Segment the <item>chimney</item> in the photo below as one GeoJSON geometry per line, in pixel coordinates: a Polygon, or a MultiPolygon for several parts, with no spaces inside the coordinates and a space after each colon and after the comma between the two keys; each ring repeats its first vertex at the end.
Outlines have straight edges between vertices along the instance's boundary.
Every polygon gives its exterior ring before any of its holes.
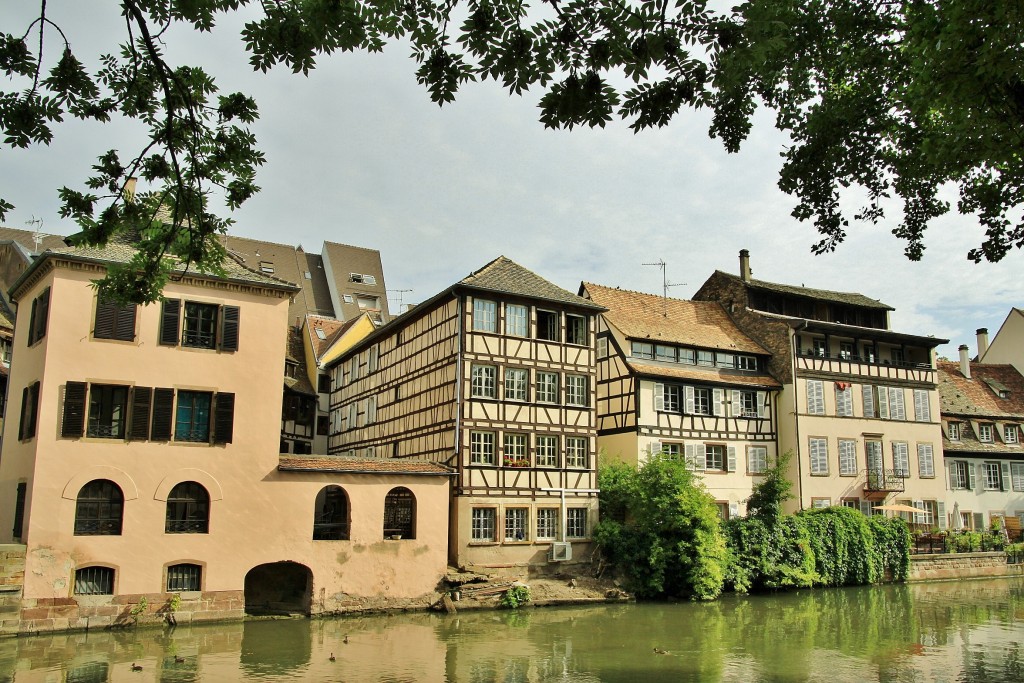
{"type": "Polygon", "coordinates": [[[969,379],[971,378],[970,363],[968,352],[969,348],[966,344],[959,345],[960,365],[961,371],[965,378],[969,379]]]}
{"type": "Polygon", "coordinates": [[[746,248],[739,251],[740,265],[740,277],[743,282],[750,282],[751,278],[751,273],[749,261],[749,252],[746,248]]]}
{"type": "Polygon", "coordinates": [[[978,358],[980,362],[987,351],[989,344],[987,328],[980,328],[976,330],[978,350],[978,358]]]}
{"type": "Polygon", "coordinates": [[[123,197],[125,202],[130,203],[134,202],[136,191],[137,177],[130,177],[126,179],[123,192],[123,197]]]}

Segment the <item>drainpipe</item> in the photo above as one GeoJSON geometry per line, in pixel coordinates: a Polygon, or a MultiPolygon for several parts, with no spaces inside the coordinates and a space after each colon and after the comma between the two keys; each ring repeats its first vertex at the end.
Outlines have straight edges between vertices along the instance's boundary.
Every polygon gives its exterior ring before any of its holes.
{"type": "Polygon", "coordinates": [[[790,328],[791,370],[791,375],[793,382],[793,398],[795,437],[795,453],[797,477],[797,498],[799,502],[799,510],[804,510],[804,503],[802,493],[802,445],[800,435],[799,392],[797,388],[797,363],[798,357],[794,344],[797,330],[802,331],[808,326],[805,319],[797,329],[790,328]]]}
{"type": "Polygon", "coordinates": [[[566,542],[567,510],[565,495],[567,491],[571,491],[579,493],[599,493],[600,489],[552,488],[541,488],[539,491],[555,493],[556,492],[560,494],[560,512],[559,537],[558,542],[566,542]]]}
{"type": "Polygon", "coordinates": [[[455,433],[453,441],[456,476],[449,502],[449,549],[448,556],[449,560],[457,559],[459,542],[457,521],[456,490],[464,479],[464,475],[461,454],[462,432],[461,433],[463,398],[463,300],[461,294],[456,294],[456,313],[457,317],[456,332],[456,360],[455,433]]]}

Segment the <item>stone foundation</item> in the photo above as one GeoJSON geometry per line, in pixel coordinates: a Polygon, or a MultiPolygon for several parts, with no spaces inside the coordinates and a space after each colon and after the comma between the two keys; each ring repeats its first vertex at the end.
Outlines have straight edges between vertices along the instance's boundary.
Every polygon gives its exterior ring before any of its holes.
{"type": "Polygon", "coordinates": [[[1001,552],[987,552],[921,555],[912,556],[908,581],[948,580],[953,579],[1013,576],[1024,576],[1024,565],[1018,564],[1013,565],[1007,564],[1007,557],[1005,553],[1001,552]]]}
{"type": "Polygon", "coordinates": [[[26,546],[18,544],[1,544],[0,549],[0,635],[12,635],[18,633],[20,626],[20,615],[25,566],[26,546]]]}

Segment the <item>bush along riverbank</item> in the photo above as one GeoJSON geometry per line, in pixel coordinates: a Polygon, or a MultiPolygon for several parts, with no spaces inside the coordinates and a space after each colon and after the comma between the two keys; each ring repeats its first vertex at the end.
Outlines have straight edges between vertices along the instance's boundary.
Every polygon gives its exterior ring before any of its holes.
{"type": "Polygon", "coordinates": [[[809,510],[790,515],[782,513],[783,502],[791,497],[790,484],[783,475],[789,455],[782,456],[755,487],[748,503],[748,516],[721,522],[716,504],[699,479],[683,462],[658,454],[638,469],[620,463],[600,467],[599,480],[602,519],[594,533],[603,555],[631,591],[639,597],[677,596],[710,601],[729,590],[740,592],[795,587],[856,585],[907,580],[910,564],[911,537],[905,522],[900,518],[868,517],[844,506],[809,510]]]}

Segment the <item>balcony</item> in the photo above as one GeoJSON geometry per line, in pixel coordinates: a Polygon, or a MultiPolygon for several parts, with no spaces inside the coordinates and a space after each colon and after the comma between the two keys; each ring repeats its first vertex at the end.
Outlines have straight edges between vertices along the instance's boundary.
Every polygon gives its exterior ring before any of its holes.
{"type": "Polygon", "coordinates": [[[905,481],[908,473],[900,469],[872,469],[866,471],[866,475],[865,492],[905,492],[905,481]]]}
{"type": "Polygon", "coordinates": [[[917,363],[886,361],[881,362],[854,355],[826,355],[807,352],[797,356],[796,361],[797,370],[848,376],[856,376],[881,381],[891,380],[936,383],[936,369],[927,363],[917,363]]]}

